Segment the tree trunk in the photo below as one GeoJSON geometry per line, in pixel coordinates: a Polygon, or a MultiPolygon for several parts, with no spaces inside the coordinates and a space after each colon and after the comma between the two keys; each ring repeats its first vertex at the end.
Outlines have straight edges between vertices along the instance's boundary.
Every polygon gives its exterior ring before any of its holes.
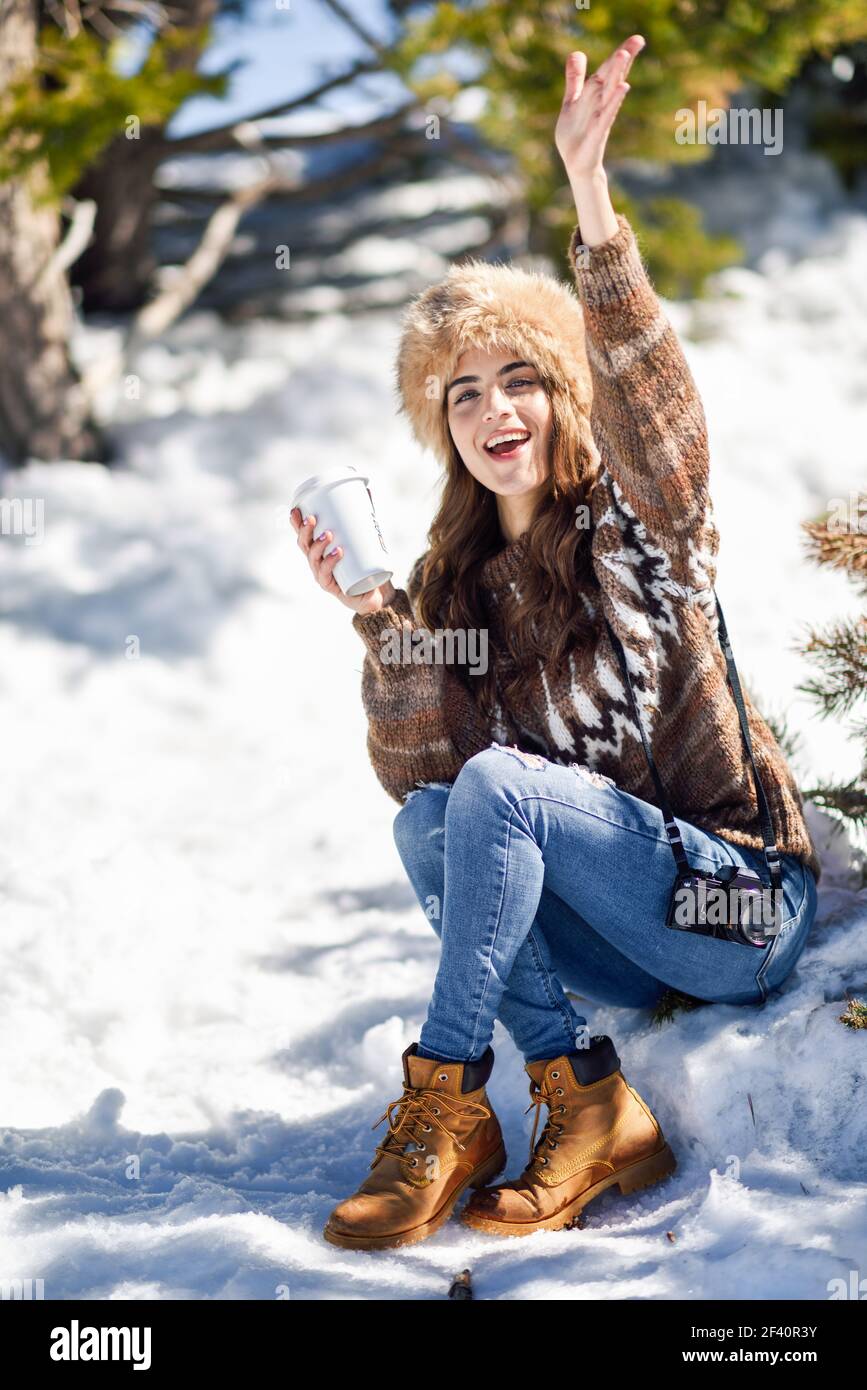
{"type": "Polygon", "coordinates": [[[119,136],[108,145],[97,162],[90,167],[74,188],[73,196],[78,199],[93,199],[97,209],[92,239],[72,269],[72,281],[81,291],[81,308],[84,313],[105,312],[122,314],[134,311],[143,305],[149,295],[156,265],[151,246],[150,228],[153,209],[159,198],[154,179],[157,168],[166,155],[166,143],[161,131],[145,127],[136,141],[119,136]]]}
{"type": "MultiPolygon", "coordinates": [[[[25,179],[0,185],[0,454],[9,465],[22,464],[32,457],[48,460],[61,458],[105,460],[105,452],[97,430],[89,419],[88,404],[68,351],[74,312],[69,287],[63,272],[48,269],[60,239],[59,213],[53,206],[35,206],[32,195],[43,186],[44,174],[34,173],[25,179]]],[[[0,10],[0,91],[18,69],[34,64],[36,53],[36,10],[34,0],[4,0],[0,10]]]]}
{"type": "MultiPolygon", "coordinates": [[[[73,190],[74,197],[95,200],[97,211],[93,240],[74,266],[72,280],[81,290],[83,312],[129,313],[143,306],[149,295],[156,265],[151,246],[150,228],[153,211],[160,196],[153,182],[158,166],[171,152],[171,145],[160,128],[145,127],[137,140],[121,135],[111,142],[73,190]]],[[[173,27],[194,29],[210,24],[218,10],[218,0],[175,0],[171,8],[173,27]]],[[[171,67],[195,69],[201,53],[201,42],[192,40],[173,56],[171,67]]]]}

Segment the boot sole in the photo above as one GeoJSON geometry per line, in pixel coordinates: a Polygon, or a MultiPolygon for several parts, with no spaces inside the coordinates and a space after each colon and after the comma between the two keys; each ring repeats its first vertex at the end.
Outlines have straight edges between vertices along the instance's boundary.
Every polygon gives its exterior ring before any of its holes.
{"type": "Polygon", "coordinates": [[[401,1232],[381,1235],[353,1235],[335,1230],[327,1223],[323,1230],[323,1237],[332,1244],[349,1249],[380,1249],[412,1244],[420,1241],[435,1233],[449,1218],[457,1201],[468,1187],[482,1187],[501,1174],[506,1167],[507,1157],[505,1146],[501,1147],[458,1185],[437,1214],[421,1225],[401,1232]]]}
{"type": "Polygon", "coordinates": [[[559,1212],[550,1217],[534,1222],[506,1222],[475,1214],[466,1207],[461,1214],[462,1222],[474,1229],[487,1233],[519,1236],[528,1235],[538,1230],[555,1230],[564,1229],[574,1224],[585,1206],[609,1187],[617,1185],[624,1196],[649,1187],[671,1175],[677,1167],[677,1161],[667,1142],[661,1149],[641,1160],[602,1179],[577,1197],[559,1212]]]}

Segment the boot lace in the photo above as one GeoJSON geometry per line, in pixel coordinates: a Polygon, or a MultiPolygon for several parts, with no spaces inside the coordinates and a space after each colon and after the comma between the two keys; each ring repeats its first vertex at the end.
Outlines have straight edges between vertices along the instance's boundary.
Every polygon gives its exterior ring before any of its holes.
{"type": "Polygon", "coordinates": [[[404,1084],[403,1095],[390,1103],[371,1128],[376,1128],[384,1119],[388,1121],[389,1131],[382,1142],[376,1146],[376,1155],[370,1167],[386,1156],[396,1157],[407,1170],[416,1169],[419,1165],[419,1153],[405,1154],[407,1143],[413,1142],[422,1153],[426,1150],[426,1142],[420,1136],[431,1133],[436,1129],[446,1135],[459,1150],[464,1151],[466,1146],[451,1132],[441,1116],[443,1109],[450,1115],[483,1119],[489,1118],[493,1112],[485,1105],[429,1088],[413,1088],[404,1084]]]}
{"type": "Polygon", "coordinates": [[[545,1090],[531,1079],[530,1088],[531,1104],[524,1110],[526,1115],[535,1104],[536,1109],[534,1119],[527,1167],[539,1167],[548,1165],[548,1157],[542,1152],[547,1142],[548,1149],[555,1149],[565,1125],[556,1119],[556,1115],[565,1114],[566,1107],[563,1103],[556,1105],[552,1103],[556,1097],[564,1095],[564,1088],[554,1087],[545,1090]],[[550,1106],[549,1113],[537,1145],[536,1136],[542,1105],[550,1106]]]}

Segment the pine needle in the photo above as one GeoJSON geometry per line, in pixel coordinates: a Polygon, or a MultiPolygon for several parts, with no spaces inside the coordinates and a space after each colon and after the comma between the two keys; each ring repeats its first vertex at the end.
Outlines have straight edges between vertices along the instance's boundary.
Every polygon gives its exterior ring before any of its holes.
{"type": "MultiPolygon", "coordinates": [[[[805,547],[808,557],[820,564],[848,572],[858,585],[861,580],[867,582],[867,531],[856,529],[851,525],[846,529],[830,525],[828,518],[819,522],[802,522],[802,528],[807,537],[805,547]]],[[[860,516],[867,516],[867,495],[862,495],[859,500],[860,516]]]]}
{"type": "Polygon", "coordinates": [[[805,801],[809,801],[824,810],[854,826],[867,827],[867,782],[860,776],[844,784],[824,784],[804,790],[802,794],[805,801]]]}
{"type": "Polygon", "coordinates": [[[667,988],[662,995],[655,1006],[651,1019],[652,1024],[659,1029],[662,1024],[672,1022],[677,1012],[689,1012],[709,1002],[685,994],[673,988],[667,988]]]}
{"type": "Polygon", "coordinates": [[[811,655],[822,674],[801,684],[797,688],[812,697],[818,704],[821,717],[845,714],[867,693],[867,616],[860,616],[850,621],[842,621],[830,625],[824,630],[810,628],[807,641],[802,650],[805,655],[811,655]]]}
{"type": "Polygon", "coordinates": [[[850,998],[845,1012],[838,1016],[838,1020],[846,1026],[853,1029],[867,1029],[867,1003],[861,1000],[850,998]]]}

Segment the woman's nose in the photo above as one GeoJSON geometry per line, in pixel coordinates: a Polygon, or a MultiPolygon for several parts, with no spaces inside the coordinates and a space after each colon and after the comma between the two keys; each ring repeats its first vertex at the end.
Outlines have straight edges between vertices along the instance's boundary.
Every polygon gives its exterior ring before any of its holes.
{"type": "Polygon", "coordinates": [[[485,410],[485,418],[491,417],[496,414],[511,414],[511,404],[504,390],[498,386],[494,386],[486,401],[485,410]]]}

